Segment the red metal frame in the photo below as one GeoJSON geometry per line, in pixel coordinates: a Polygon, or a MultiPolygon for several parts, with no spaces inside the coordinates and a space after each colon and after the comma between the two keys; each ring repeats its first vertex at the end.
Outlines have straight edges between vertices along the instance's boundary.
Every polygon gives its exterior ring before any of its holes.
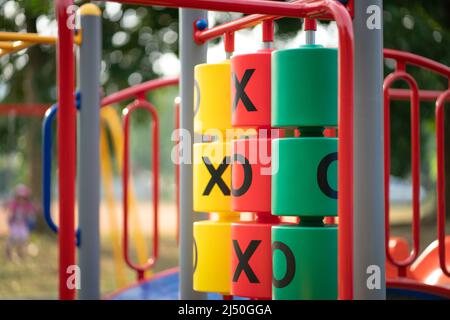
{"type": "Polygon", "coordinates": [[[384,164],[385,168],[384,173],[385,201],[385,247],[387,259],[398,268],[398,273],[400,277],[406,277],[406,268],[412,264],[416,259],[419,253],[420,237],[420,130],[420,119],[419,100],[418,85],[412,76],[403,71],[397,71],[387,76],[383,84],[384,100],[384,164]],[[413,195],[412,199],[413,211],[412,229],[413,237],[413,249],[409,257],[401,261],[396,261],[392,256],[389,250],[390,228],[389,218],[390,208],[389,194],[390,188],[389,182],[390,180],[390,102],[389,89],[396,80],[405,80],[411,88],[411,140],[412,150],[411,154],[412,172],[412,183],[413,195]]]}
{"type": "MultiPolygon", "coordinates": [[[[437,228],[438,236],[440,267],[445,275],[450,276],[445,260],[445,183],[444,179],[445,175],[444,166],[444,117],[443,112],[445,102],[450,101],[450,90],[445,91],[419,90],[416,88],[412,90],[402,89],[395,89],[385,88],[384,92],[385,106],[386,109],[386,99],[389,100],[389,97],[399,100],[405,100],[409,97],[414,97],[418,106],[418,100],[428,101],[432,101],[436,100],[436,132],[437,154],[437,187],[438,205],[437,216],[438,226],[437,228]]],[[[396,61],[396,74],[406,75],[409,79],[408,82],[415,81],[406,71],[407,66],[410,65],[426,69],[442,76],[446,78],[450,86],[450,67],[424,57],[410,53],[391,49],[384,49],[384,57],[388,59],[392,59],[396,61]]],[[[386,254],[389,261],[393,262],[388,248],[389,232],[389,223],[388,218],[389,212],[389,199],[386,197],[389,193],[389,172],[385,169],[385,186],[386,220],[386,254]]],[[[409,263],[404,263],[400,267],[398,263],[394,263],[399,269],[399,275],[406,276],[406,268],[416,260],[418,252],[409,256],[409,263]]],[[[416,217],[413,212],[413,238],[418,240],[419,235],[414,235],[414,225],[418,226],[416,232],[420,233],[419,225],[420,221],[420,217],[416,217]]],[[[390,148],[385,143],[385,168],[390,161],[389,153],[386,153],[386,148],[390,148]]],[[[385,123],[389,122],[389,113],[385,111],[385,123]]],[[[417,190],[417,198],[415,201],[419,202],[419,190],[417,190]]],[[[414,251],[418,251],[419,247],[414,244],[414,251]]],[[[421,173],[416,169],[416,175],[421,173]]],[[[417,188],[420,188],[420,183],[417,183],[417,188]]],[[[413,177],[413,189],[414,187],[414,175],[413,177]]],[[[417,202],[416,206],[421,205],[417,202]]],[[[416,153],[420,153],[417,149],[416,153]]]]}
{"type": "MultiPolygon", "coordinates": [[[[339,252],[338,267],[339,299],[353,299],[353,120],[354,58],[353,29],[351,15],[347,7],[336,1],[324,0],[305,0],[294,3],[278,2],[259,0],[116,0],[116,2],[143,5],[157,5],[171,7],[180,7],[198,9],[241,12],[247,14],[257,14],[301,18],[332,19],[336,21],[339,35],[339,96],[338,125],[340,138],[338,148],[340,160],[338,166],[338,173],[339,179],[338,186],[339,192],[338,211],[339,219],[338,248],[339,252]]],[[[73,0],[55,0],[58,19],[58,89],[60,105],[58,127],[58,132],[60,144],[58,158],[61,165],[59,190],[61,199],[60,204],[61,222],[60,237],[60,298],[74,298],[74,291],[63,288],[68,277],[64,270],[75,261],[74,233],[75,157],[75,111],[73,95],[74,80],[73,63],[74,59],[73,44],[73,34],[66,24],[67,18],[67,7],[73,4],[73,0]]]]}
{"type": "MultiPolygon", "coordinates": [[[[176,193],[175,191],[176,197],[176,238],[177,244],[179,244],[180,228],[180,193],[179,195],[180,176],[179,153],[178,155],[179,150],[178,148],[180,141],[178,134],[175,141],[176,146],[175,155],[176,159],[175,160],[175,183],[176,193]]],[[[175,102],[175,129],[177,133],[180,128],[180,103],[177,99],[175,102]]]]}
{"type": "Polygon", "coordinates": [[[17,116],[33,116],[40,117],[44,116],[46,111],[50,106],[51,105],[39,104],[0,104],[0,115],[4,115],[13,114],[17,116]]]}
{"type": "Polygon", "coordinates": [[[70,300],[75,299],[76,291],[75,286],[70,286],[69,283],[73,274],[66,272],[76,263],[75,252],[75,183],[76,175],[75,171],[76,163],[76,113],[74,91],[75,87],[74,58],[74,36],[73,31],[68,28],[67,21],[69,20],[68,7],[74,4],[72,0],[55,0],[55,9],[57,18],[58,28],[57,57],[58,56],[57,76],[58,82],[58,103],[59,101],[57,133],[58,131],[58,142],[59,184],[58,188],[59,194],[59,221],[60,227],[58,235],[59,243],[59,298],[63,300],[70,300]]]}
{"type": "Polygon", "coordinates": [[[443,273],[448,277],[450,277],[450,272],[446,264],[446,253],[445,234],[446,212],[445,183],[445,146],[444,123],[444,112],[445,102],[450,99],[450,89],[441,94],[436,103],[436,134],[437,156],[437,169],[438,173],[437,178],[437,201],[438,205],[437,207],[438,239],[438,245],[440,266],[443,273]]]}
{"type": "MultiPolygon", "coordinates": [[[[432,90],[419,90],[419,97],[420,101],[436,101],[439,97],[444,91],[432,90]]],[[[389,88],[389,95],[392,99],[397,100],[409,100],[411,95],[411,94],[410,90],[406,89],[395,89],[391,88],[390,90],[389,88]]],[[[447,101],[450,101],[450,98],[447,98],[447,101]]]]}
{"type": "Polygon", "coordinates": [[[146,82],[122,90],[114,93],[102,99],[101,103],[101,107],[107,106],[113,104],[121,102],[128,99],[135,99],[145,94],[150,91],[167,86],[178,85],[179,79],[175,77],[171,78],[167,78],[150,80],[146,82]]]}
{"type": "Polygon", "coordinates": [[[157,111],[153,105],[147,101],[142,99],[137,99],[125,108],[123,112],[124,143],[123,152],[123,221],[124,225],[123,244],[123,252],[125,260],[128,266],[137,272],[139,282],[144,280],[145,272],[154,266],[158,258],[159,252],[158,248],[159,244],[158,229],[158,217],[159,195],[159,120],[157,111]],[[130,257],[128,247],[128,213],[129,167],[129,138],[130,116],[136,109],[144,109],[150,112],[153,119],[152,129],[153,147],[153,203],[153,256],[149,258],[145,264],[141,265],[135,264],[130,257]]]}

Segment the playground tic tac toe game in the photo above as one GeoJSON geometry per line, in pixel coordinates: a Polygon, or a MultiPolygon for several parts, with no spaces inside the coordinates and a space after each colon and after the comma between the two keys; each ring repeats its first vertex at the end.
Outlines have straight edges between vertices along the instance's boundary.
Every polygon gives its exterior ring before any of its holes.
{"type": "Polygon", "coordinates": [[[291,317],[308,307],[334,317],[343,309],[364,305],[367,312],[398,306],[405,312],[427,301],[427,311],[443,306],[442,316],[449,315],[450,283],[450,139],[450,25],[450,1],[350,0],[127,0],[101,1],[61,0],[0,0],[0,309],[45,312],[72,314],[97,306],[116,315],[136,309],[143,316],[194,319],[291,317]]]}

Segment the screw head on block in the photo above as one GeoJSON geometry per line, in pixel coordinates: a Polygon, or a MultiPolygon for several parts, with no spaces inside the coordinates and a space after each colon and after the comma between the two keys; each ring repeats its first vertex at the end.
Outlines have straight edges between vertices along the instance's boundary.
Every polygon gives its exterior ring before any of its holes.
{"type": "Polygon", "coordinates": [[[275,51],[272,55],[272,127],[284,127],[337,126],[337,93],[338,89],[337,80],[337,50],[333,48],[327,48],[317,45],[306,45],[299,48],[275,51]]]}
{"type": "Polygon", "coordinates": [[[246,127],[267,128],[271,128],[271,60],[272,50],[262,50],[256,53],[237,55],[232,57],[231,62],[232,84],[231,88],[232,100],[232,125],[238,127],[246,127]]]}
{"type": "Polygon", "coordinates": [[[277,168],[272,175],[272,214],[276,215],[313,217],[330,216],[337,216],[337,139],[320,137],[301,137],[299,138],[281,138],[272,140],[272,168],[277,168]]]}
{"type": "Polygon", "coordinates": [[[202,31],[208,27],[208,23],[206,19],[198,19],[195,23],[196,28],[201,31],[202,31]]]}
{"type": "Polygon", "coordinates": [[[231,286],[231,294],[244,297],[270,300],[272,296],[272,269],[271,246],[271,227],[278,224],[275,220],[273,223],[243,222],[237,222],[232,224],[231,231],[232,252],[231,259],[231,275],[232,279],[231,286]]]}
{"type": "Polygon", "coordinates": [[[259,138],[251,138],[247,139],[239,139],[231,141],[233,146],[231,156],[232,161],[231,168],[231,193],[232,209],[235,211],[248,212],[262,212],[271,213],[271,207],[271,139],[259,138]]]}
{"type": "Polygon", "coordinates": [[[276,226],[272,227],[272,250],[273,272],[273,299],[280,300],[333,300],[337,299],[337,228],[335,225],[319,226],[315,227],[298,225],[296,226],[276,226]]]}
{"type": "Polygon", "coordinates": [[[193,289],[197,291],[206,292],[212,292],[229,295],[231,290],[231,222],[238,221],[238,217],[232,220],[222,221],[205,221],[195,222],[193,226],[194,246],[194,260],[193,289]]]}
{"type": "Polygon", "coordinates": [[[207,133],[207,130],[215,130],[224,131],[231,127],[231,80],[231,70],[229,61],[213,64],[202,64],[195,66],[194,77],[195,77],[194,100],[194,131],[201,134],[207,133]]]}

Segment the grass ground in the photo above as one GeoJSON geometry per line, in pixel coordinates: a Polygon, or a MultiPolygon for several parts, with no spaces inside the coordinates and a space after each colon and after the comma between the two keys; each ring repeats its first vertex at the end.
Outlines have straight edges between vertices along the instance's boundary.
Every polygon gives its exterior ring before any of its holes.
{"type": "MultiPolygon", "coordinates": [[[[7,259],[4,253],[6,239],[5,235],[0,237],[0,299],[53,299],[57,297],[58,276],[57,260],[58,262],[58,250],[56,237],[48,234],[34,234],[28,247],[25,258],[19,259],[16,254],[11,261],[7,259]]],[[[109,237],[102,237],[101,260],[101,270],[102,272],[101,287],[102,295],[107,294],[112,292],[118,288],[115,278],[115,265],[109,237]]],[[[161,258],[156,265],[155,272],[161,271],[177,265],[177,248],[175,242],[172,237],[164,236],[161,239],[161,258]]],[[[131,285],[135,280],[135,273],[126,268],[126,278],[131,285]]]]}

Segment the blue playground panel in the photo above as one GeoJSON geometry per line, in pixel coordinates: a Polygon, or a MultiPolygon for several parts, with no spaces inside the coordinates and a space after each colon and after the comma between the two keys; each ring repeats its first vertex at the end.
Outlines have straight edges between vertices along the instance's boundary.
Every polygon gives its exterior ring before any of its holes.
{"type": "MultiPolygon", "coordinates": [[[[179,282],[179,272],[175,271],[162,276],[158,276],[125,289],[109,297],[113,300],[178,300],[179,282]]],[[[218,294],[208,293],[208,300],[222,300],[222,296],[218,294]]],[[[232,297],[235,299],[241,300],[244,298],[232,297]]]]}

